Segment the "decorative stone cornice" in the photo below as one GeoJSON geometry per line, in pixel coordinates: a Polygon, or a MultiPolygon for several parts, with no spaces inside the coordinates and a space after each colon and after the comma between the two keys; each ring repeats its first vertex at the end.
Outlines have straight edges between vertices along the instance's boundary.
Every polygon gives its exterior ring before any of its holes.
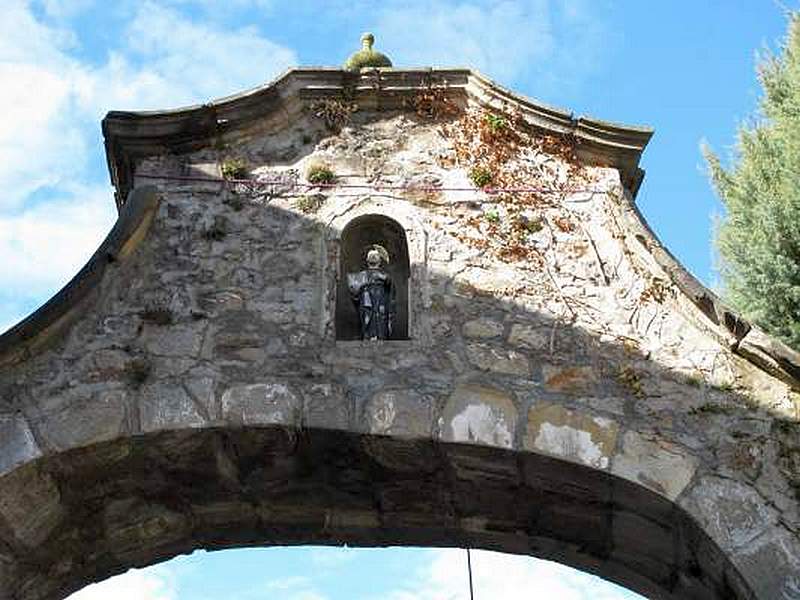
{"type": "Polygon", "coordinates": [[[219,144],[240,131],[256,125],[264,132],[279,131],[297,119],[310,101],[350,94],[363,110],[387,111],[404,109],[421,88],[433,84],[446,86],[446,94],[468,105],[481,105],[500,110],[518,110],[526,120],[544,132],[572,136],[577,143],[577,156],[588,164],[609,166],[619,169],[624,186],[635,196],[643,177],[639,162],[642,153],[653,133],[653,129],[622,125],[580,116],[534,101],[505,89],[476,71],[464,68],[442,69],[363,69],[358,72],[318,67],[291,69],[272,82],[254,89],[207,103],[174,110],[135,112],[109,111],[102,124],[109,170],[119,209],[132,188],[135,163],[141,158],[167,153],[180,154],[219,144]]]}

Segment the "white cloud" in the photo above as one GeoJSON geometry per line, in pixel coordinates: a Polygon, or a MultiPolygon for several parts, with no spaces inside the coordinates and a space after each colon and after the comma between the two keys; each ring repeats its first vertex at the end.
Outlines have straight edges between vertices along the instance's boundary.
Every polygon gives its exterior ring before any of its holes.
{"type": "Polygon", "coordinates": [[[61,284],[82,267],[108,232],[110,224],[114,218],[114,210],[110,192],[107,188],[67,185],[57,197],[47,202],[38,203],[20,212],[12,214],[0,214],[0,254],[4,259],[0,264],[0,288],[7,289],[24,281],[24,288],[20,294],[33,295],[46,292],[61,284]]]}
{"type": "MultiPolygon", "coordinates": [[[[0,161],[0,248],[1,308],[29,306],[33,295],[49,296],[73,276],[91,254],[114,221],[111,191],[97,181],[98,172],[105,183],[99,120],[110,109],[156,109],[200,102],[260,84],[296,62],[294,52],[265,38],[252,28],[230,30],[213,24],[194,22],[178,11],[149,2],[140,2],[120,37],[123,43],[94,65],[76,58],[77,36],[72,31],[38,20],[26,0],[5,0],[0,25],[0,161]]],[[[62,17],[87,7],[81,0],[45,0],[43,7],[47,15],[62,17]]],[[[0,311],[0,323],[18,317],[0,311]]]]}
{"type": "Polygon", "coordinates": [[[95,0],[42,0],[41,3],[46,14],[53,18],[68,18],[86,10],[94,4],[95,0]]]}
{"type": "Polygon", "coordinates": [[[507,83],[526,77],[534,77],[539,87],[553,85],[557,82],[580,80],[583,73],[591,69],[603,49],[602,20],[598,15],[604,3],[581,0],[539,0],[479,2],[475,0],[407,0],[402,3],[396,0],[385,2],[385,8],[377,13],[376,47],[390,56],[396,65],[419,66],[473,67],[491,77],[507,83]]]}
{"type": "MultiPolygon", "coordinates": [[[[556,563],[525,557],[485,551],[472,551],[473,581],[476,598],[501,598],[505,600],[529,600],[534,597],[541,598],[556,598],[560,600],[634,600],[641,597],[629,591],[595,577],[556,563]]],[[[430,563],[414,580],[385,596],[392,600],[460,600],[469,597],[468,577],[465,551],[458,549],[438,549],[429,551],[431,555],[430,563]]]]}
{"type": "Polygon", "coordinates": [[[539,61],[550,55],[554,46],[547,0],[536,0],[528,3],[512,2],[494,2],[483,5],[467,2],[457,3],[438,0],[433,2],[412,2],[408,5],[389,8],[382,12],[376,30],[382,44],[391,44],[386,50],[397,64],[413,66],[471,66],[500,79],[510,79],[532,62],[539,61]]]}
{"type": "Polygon", "coordinates": [[[126,573],[87,587],[69,596],[67,600],[178,600],[176,588],[172,575],[165,567],[150,567],[145,570],[131,570],[126,573]]]}

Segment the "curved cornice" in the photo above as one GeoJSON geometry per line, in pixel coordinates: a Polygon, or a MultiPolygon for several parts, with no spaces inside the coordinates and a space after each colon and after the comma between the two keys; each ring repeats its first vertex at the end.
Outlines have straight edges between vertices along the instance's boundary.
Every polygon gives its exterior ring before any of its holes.
{"type": "Polygon", "coordinates": [[[113,111],[107,114],[102,124],[109,169],[119,208],[132,187],[136,161],[147,156],[184,153],[215,145],[227,135],[262,120],[267,131],[285,126],[300,115],[309,101],[330,97],[339,97],[346,92],[366,110],[397,110],[408,106],[408,101],[427,84],[446,82],[447,94],[465,97],[467,102],[493,107],[499,110],[515,108],[533,125],[544,131],[572,136],[576,140],[578,157],[585,162],[619,168],[624,186],[635,195],[643,175],[639,165],[641,154],[653,133],[652,129],[622,125],[580,116],[534,101],[504,88],[476,71],[464,68],[442,69],[365,69],[357,73],[337,69],[316,67],[290,69],[271,83],[205,104],[164,111],[128,112],[113,111]]]}

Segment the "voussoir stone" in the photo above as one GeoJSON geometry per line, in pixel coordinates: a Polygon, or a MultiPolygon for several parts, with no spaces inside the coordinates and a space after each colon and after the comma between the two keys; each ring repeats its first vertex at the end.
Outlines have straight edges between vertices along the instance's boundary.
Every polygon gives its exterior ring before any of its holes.
{"type": "Polygon", "coordinates": [[[612,469],[613,473],[647,487],[673,500],[681,493],[691,480],[697,467],[697,461],[684,449],[675,444],[655,439],[649,439],[633,431],[629,431],[624,434],[622,451],[614,458],[612,469]]]}
{"type": "Polygon", "coordinates": [[[41,472],[33,465],[27,465],[1,478],[0,490],[0,516],[12,530],[18,541],[28,547],[34,547],[43,542],[58,525],[65,516],[65,511],[61,503],[61,495],[54,479],[46,473],[41,472]]]}
{"type": "Polygon", "coordinates": [[[525,435],[523,441],[523,448],[530,450],[537,451],[603,470],[608,469],[615,447],[619,426],[617,422],[607,418],[574,411],[559,405],[545,402],[538,402],[529,409],[525,435]]]}
{"type": "Polygon", "coordinates": [[[182,386],[176,382],[169,383],[158,383],[146,386],[141,392],[140,411],[141,427],[144,432],[173,429],[200,427],[206,423],[206,419],[199,411],[197,405],[182,386]]]}
{"type": "Polygon", "coordinates": [[[517,410],[512,398],[509,394],[501,390],[480,385],[462,384],[457,387],[450,396],[445,407],[443,416],[444,424],[443,438],[448,441],[467,442],[510,448],[514,446],[517,416],[517,410]]]}
{"type": "Polygon", "coordinates": [[[366,405],[364,412],[365,429],[370,433],[379,434],[389,434],[403,437],[407,436],[416,437],[430,437],[433,424],[433,406],[430,400],[411,390],[382,390],[370,398],[366,405]]]}
{"type": "Polygon", "coordinates": [[[221,399],[223,418],[230,423],[249,425],[259,425],[274,424],[295,425],[299,423],[302,407],[301,398],[284,382],[270,382],[231,387],[225,391],[221,399]]]}

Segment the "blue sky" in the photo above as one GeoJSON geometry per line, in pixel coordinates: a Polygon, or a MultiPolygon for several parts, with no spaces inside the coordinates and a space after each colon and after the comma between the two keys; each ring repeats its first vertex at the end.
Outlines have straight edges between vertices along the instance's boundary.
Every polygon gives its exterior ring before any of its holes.
{"type": "MultiPolygon", "coordinates": [[[[648,172],[637,202],[653,228],[677,257],[706,284],[715,285],[710,235],[713,215],[722,210],[709,185],[698,146],[705,139],[726,158],[734,142],[736,125],[753,116],[760,91],[754,73],[756,52],[776,45],[786,29],[785,4],[774,0],[566,0],[490,1],[468,0],[329,0],[325,2],[266,0],[115,0],[3,0],[0,24],[0,331],[5,330],[45,301],[83,265],[113,223],[115,213],[101,144],[100,119],[110,109],[163,109],[208,100],[264,83],[291,65],[339,65],[357,45],[361,31],[374,31],[378,48],[391,56],[397,66],[472,66],[512,89],[544,102],[603,119],[654,126],[657,131],[641,163],[648,172]]],[[[218,598],[213,581],[226,581],[225,597],[238,600],[267,595],[305,600],[388,597],[399,600],[464,597],[462,553],[436,550],[336,551],[308,548],[197,555],[111,581],[99,594],[91,588],[75,597],[160,600],[218,598]],[[340,591],[365,577],[374,583],[359,590],[340,591]],[[240,592],[229,587],[233,581],[243,583],[240,592]]],[[[624,598],[632,595],[600,596],[605,585],[562,573],[558,566],[484,553],[476,555],[479,598],[512,598],[503,581],[515,581],[514,590],[549,590],[552,598],[624,598]]]]}

